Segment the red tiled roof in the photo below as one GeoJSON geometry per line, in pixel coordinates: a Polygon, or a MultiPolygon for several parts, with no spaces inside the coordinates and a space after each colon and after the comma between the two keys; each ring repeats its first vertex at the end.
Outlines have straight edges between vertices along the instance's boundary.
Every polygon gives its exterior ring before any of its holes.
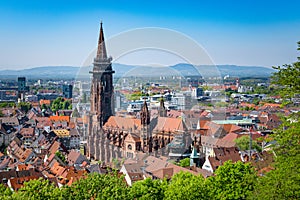
{"type": "Polygon", "coordinates": [[[162,117],[158,117],[158,119],[156,127],[155,126],[154,131],[160,132],[165,131],[165,132],[172,131],[170,132],[178,131],[183,132],[187,130],[187,129],[182,119],[180,118],[174,118],[162,117]]]}
{"type": "Polygon", "coordinates": [[[223,163],[229,160],[230,160],[234,163],[241,160],[238,149],[234,147],[230,147],[232,148],[214,148],[215,157],[208,157],[209,160],[214,171],[215,170],[220,166],[224,164],[223,163]]]}
{"type": "Polygon", "coordinates": [[[152,172],[152,175],[160,179],[164,179],[165,178],[169,179],[173,176],[174,172],[174,168],[170,167],[172,168],[165,168],[159,169],[157,170],[152,172]]]}
{"type": "Polygon", "coordinates": [[[70,122],[70,116],[50,116],[50,120],[53,121],[58,122],[59,121],[63,121],[70,122]]]}
{"type": "Polygon", "coordinates": [[[54,154],[58,151],[60,146],[60,142],[54,141],[53,142],[50,147],[48,151],[49,151],[49,154],[54,154]]]}
{"type": "Polygon", "coordinates": [[[20,130],[20,134],[24,137],[33,137],[34,135],[34,128],[23,128],[20,130]]]}
{"type": "Polygon", "coordinates": [[[244,129],[242,127],[232,124],[225,124],[224,123],[223,128],[226,132],[227,133],[236,132],[234,133],[239,132],[240,132],[244,129]]]}
{"type": "Polygon", "coordinates": [[[46,104],[44,105],[50,105],[52,103],[50,102],[52,101],[48,100],[41,99],[39,103],[40,103],[40,105],[46,104]]]}
{"type": "Polygon", "coordinates": [[[129,129],[136,130],[141,130],[141,121],[138,119],[127,118],[114,116],[111,116],[108,120],[104,125],[104,128],[108,129],[111,128],[116,128],[123,129],[123,128],[127,130],[129,129]]]}
{"type": "Polygon", "coordinates": [[[41,177],[37,176],[27,176],[25,177],[13,178],[9,179],[12,189],[16,191],[17,190],[21,188],[22,187],[23,187],[24,182],[27,182],[31,180],[39,179],[41,177]]]}
{"type": "Polygon", "coordinates": [[[240,137],[240,135],[232,132],[230,133],[229,133],[225,136],[222,138],[222,140],[227,141],[231,141],[232,142],[239,137],[240,137]]]}

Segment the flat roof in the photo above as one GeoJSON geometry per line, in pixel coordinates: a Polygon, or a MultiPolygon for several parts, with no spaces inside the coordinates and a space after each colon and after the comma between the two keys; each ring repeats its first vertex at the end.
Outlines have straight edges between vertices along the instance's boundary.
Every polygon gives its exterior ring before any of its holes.
{"type": "Polygon", "coordinates": [[[233,124],[238,125],[243,124],[248,125],[249,123],[249,125],[253,124],[252,119],[244,119],[242,120],[213,120],[212,122],[216,123],[217,124],[233,124]]]}

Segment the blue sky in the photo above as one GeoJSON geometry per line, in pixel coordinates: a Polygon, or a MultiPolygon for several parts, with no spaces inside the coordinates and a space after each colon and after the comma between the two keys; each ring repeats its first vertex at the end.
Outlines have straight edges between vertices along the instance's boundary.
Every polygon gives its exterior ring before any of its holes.
{"type": "Polygon", "coordinates": [[[117,1],[83,1],[75,0],[71,1],[55,0],[50,1],[30,0],[24,1],[9,0],[0,2],[0,69],[17,69],[41,66],[64,65],[80,66],[91,51],[95,49],[99,32],[99,21],[104,20],[105,37],[108,38],[121,32],[136,28],[149,27],[159,27],[173,29],[192,38],[204,47],[215,63],[220,64],[255,65],[269,67],[294,62],[297,56],[296,42],[300,40],[300,15],[298,9],[300,5],[300,1],[261,1],[257,0],[231,1],[202,0],[196,1],[160,1],[156,0],[146,1],[117,1]]]}

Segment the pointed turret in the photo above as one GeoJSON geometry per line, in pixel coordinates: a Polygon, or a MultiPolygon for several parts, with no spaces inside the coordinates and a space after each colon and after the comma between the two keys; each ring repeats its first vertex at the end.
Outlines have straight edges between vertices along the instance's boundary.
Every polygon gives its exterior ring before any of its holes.
{"type": "Polygon", "coordinates": [[[100,60],[101,59],[106,60],[107,58],[106,45],[105,47],[104,35],[102,26],[102,22],[101,20],[100,27],[100,31],[98,43],[98,47],[97,54],[96,58],[100,60]]]}
{"type": "Polygon", "coordinates": [[[142,128],[140,137],[141,143],[141,147],[142,151],[151,153],[152,151],[152,134],[150,130],[150,115],[147,104],[146,100],[145,98],[143,106],[140,113],[141,117],[141,122],[142,128]]]}
{"type": "Polygon", "coordinates": [[[197,151],[194,145],[192,151],[192,152],[190,156],[190,166],[198,166],[199,160],[199,156],[197,151]]]}
{"type": "Polygon", "coordinates": [[[162,117],[166,117],[167,115],[167,111],[164,104],[164,100],[162,96],[160,101],[159,116],[162,117]]]}
{"type": "Polygon", "coordinates": [[[146,100],[145,99],[143,106],[141,110],[141,124],[144,125],[149,125],[150,123],[150,116],[149,111],[148,109],[146,100]]]}

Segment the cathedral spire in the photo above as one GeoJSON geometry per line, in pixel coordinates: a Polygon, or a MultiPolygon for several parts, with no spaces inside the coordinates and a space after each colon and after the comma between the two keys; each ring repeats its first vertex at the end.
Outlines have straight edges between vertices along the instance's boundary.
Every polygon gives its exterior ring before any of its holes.
{"type": "Polygon", "coordinates": [[[141,124],[144,125],[149,125],[150,123],[150,115],[147,104],[146,100],[145,98],[143,106],[141,110],[141,124]]]}
{"type": "Polygon", "coordinates": [[[102,25],[102,20],[100,23],[100,31],[98,43],[98,47],[97,54],[96,58],[99,59],[107,59],[107,55],[105,43],[104,38],[103,28],[102,25]]]}
{"type": "Polygon", "coordinates": [[[93,66],[93,70],[89,72],[92,74],[91,90],[91,94],[90,99],[91,107],[90,112],[94,114],[94,118],[101,126],[106,123],[109,117],[113,115],[114,108],[113,95],[114,91],[113,84],[113,76],[114,71],[112,70],[111,57],[108,58],[105,45],[103,29],[101,21],[100,26],[100,32],[99,36],[97,56],[94,60],[93,66]]]}

